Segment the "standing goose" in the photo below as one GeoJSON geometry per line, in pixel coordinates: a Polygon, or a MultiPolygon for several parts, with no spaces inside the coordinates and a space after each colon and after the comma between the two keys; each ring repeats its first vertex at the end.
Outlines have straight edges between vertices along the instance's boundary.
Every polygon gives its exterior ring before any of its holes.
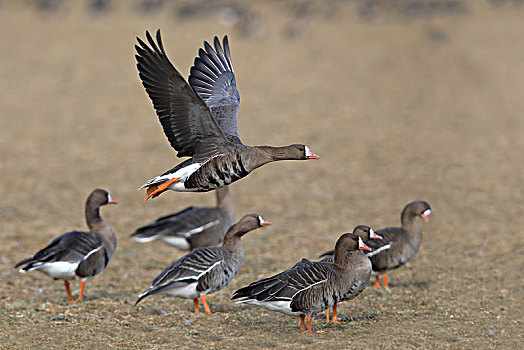
{"type": "MultiPolygon", "coordinates": [[[[369,281],[372,270],[372,266],[370,260],[364,253],[359,251],[359,253],[355,254],[354,263],[354,268],[356,273],[356,277],[355,281],[348,291],[344,296],[341,301],[345,301],[353,299],[362,292],[369,281]]],[[[369,239],[382,239],[382,237],[378,235],[368,226],[362,225],[357,225],[353,231],[356,234],[361,238],[363,242],[369,245],[369,239]]],[[[320,255],[326,257],[320,261],[324,262],[333,262],[333,258],[334,250],[320,255]]],[[[333,316],[331,321],[335,323],[339,323],[337,315],[337,304],[333,304],[333,316]]],[[[326,311],[326,322],[330,322],[329,315],[329,307],[326,311]]]]}
{"type": "Polygon", "coordinates": [[[270,225],[271,223],[263,220],[261,216],[256,214],[251,214],[245,216],[227,231],[222,247],[205,247],[196,249],[178,260],[159,274],[153,281],[151,287],[140,295],[135,305],[149,295],[162,293],[187,299],[193,299],[194,303],[195,313],[199,313],[198,304],[199,296],[202,301],[206,314],[212,314],[206,300],[206,295],[221,290],[232,280],[242,265],[244,254],[241,237],[245,234],[259,227],[270,225]]]}
{"type": "Polygon", "coordinates": [[[311,333],[311,318],[313,314],[330,308],[341,300],[354,283],[356,276],[353,264],[359,249],[370,250],[363,242],[360,237],[352,233],[345,233],[336,242],[333,262],[314,262],[304,259],[289,269],[274,276],[260,280],[236,291],[232,299],[244,298],[236,303],[247,303],[286,314],[300,316],[300,328],[302,332],[306,331],[304,323],[305,318],[307,325],[307,331],[311,333]]]}
{"type": "Polygon", "coordinates": [[[144,243],[159,239],[168,244],[183,250],[193,250],[200,247],[213,246],[221,243],[228,228],[232,225],[235,215],[235,206],[227,185],[216,190],[217,207],[189,207],[177,213],[162,217],[150,224],[140,228],[131,235],[138,242],[144,243]]]}
{"type": "Polygon", "coordinates": [[[420,246],[422,238],[422,229],[416,217],[421,217],[427,224],[431,211],[431,207],[426,201],[415,201],[406,205],[401,214],[401,227],[390,227],[377,230],[376,233],[382,236],[382,240],[378,241],[377,240],[371,241],[368,244],[374,251],[368,254],[372,264],[373,272],[377,272],[375,287],[380,286],[378,273],[381,273],[385,288],[389,288],[386,271],[397,268],[405,264],[415,256],[420,246]]]}
{"type": "Polygon", "coordinates": [[[107,191],[100,189],[95,189],[87,198],[85,206],[85,216],[90,232],[72,231],[64,234],[56,238],[46,247],[39,251],[31,258],[25,259],[16,264],[15,267],[26,265],[18,271],[22,273],[35,270],[42,272],[55,279],[63,279],[70,303],[75,303],[82,299],[83,292],[88,278],[102,272],[108,264],[116,248],[116,236],[110,225],[103,220],[99,213],[99,207],[108,204],[117,204],[117,201],[113,200],[107,191]],[[81,288],[78,299],[73,298],[70,291],[69,280],[81,278],[81,288]]]}
{"type": "Polygon", "coordinates": [[[261,146],[247,146],[242,143],[238,134],[237,115],[240,101],[233,69],[227,36],[224,37],[222,46],[216,36],[214,40],[215,50],[206,42],[196,58],[190,74],[188,83],[170,62],[165,52],[159,31],[156,33],[156,43],[147,31],[146,35],[149,45],[137,38],[139,45],[135,45],[137,66],[142,83],[152,101],[166,136],[179,157],[191,157],[169,170],[145,183],[140,189],[147,187],[147,194],[144,200],[157,197],[166,190],[207,192],[232,183],[246,176],[255,169],[270,162],[282,160],[303,160],[320,158],[305,145],[297,144],[283,147],[261,146]]]}

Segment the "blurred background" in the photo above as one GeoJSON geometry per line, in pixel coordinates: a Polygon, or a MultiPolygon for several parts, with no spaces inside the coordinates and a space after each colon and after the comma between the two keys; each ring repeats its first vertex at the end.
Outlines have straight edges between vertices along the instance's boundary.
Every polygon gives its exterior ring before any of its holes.
{"type": "Polygon", "coordinates": [[[0,238],[0,333],[4,346],[92,347],[98,345],[145,348],[172,347],[190,343],[198,347],[227,348],[240,336],[236,346],[304,348],[316,344],[358,347],[511,347],[522,342],[524,219],[524,0],[467,1],[463,0],[244,1],[94,0],[0,0],[0,238]],[[250,145],[305,143],[322,158],[318,161],[276,163],[263,167],[230,187],[237,206],[237,218],[255,211],[274,224],[244,238],[246,257],[238,276],[226,289],[209,299],[216,316],[194,318],[188,301],[159,297],[132,309],[136,297],[164,267],[184,254],[158,242],[140,246],[126,237],[138,227],[158,217],[194,205],[213,205],[214,193],[167,193],[144,204],[140,185],[178,163],[138,77],[134,60],[136,37],[162,30],[164,46],[173,64],[186,77],[202,43],[228,34],[241,103],[238,125],[243,142],[250,145]],[[427,200],[434,208],[430,223],[424,226],[424,242],[415,260],[391,274],[392,294],[368,287],[360,298],[340,307],[340,315],[361,315],[339,327],[323,325],[321,318],[315,319],[318,335],[297,340],[297,319],[235,305],[229,299],[232,291],[254,280],[283,270],[303,257],[312,259],[332,247],[339,235],[362,223],[377,228],[398,225],[401,209],[412,200],[427,200]],[[86,302],[70,307],[60,284],[40,274],[21,275],[11,266],[45,246],[53,237],[73,229],[85,229],[83,205],[91,189],[107,188],[120,205],[101,210],[118,234],[119,246],[108,269],[87,284],[86,302]]]}

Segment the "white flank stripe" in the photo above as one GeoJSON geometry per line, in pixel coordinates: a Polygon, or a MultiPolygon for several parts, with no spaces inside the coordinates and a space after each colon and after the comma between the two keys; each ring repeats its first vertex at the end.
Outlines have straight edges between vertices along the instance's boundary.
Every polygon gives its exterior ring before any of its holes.
{"type": "Polygon", "coordinates": [[[219,220],[215,220],[202,226],[192,229],[188,231],[183,235],[186,237],[188,237],[194,234],[199,233],[205,230],[206,229],[216,225],[219,223],[219,220]]]}
{"type": "Polygon", "coordinates": [[[383,251],[387,250],[391,248],[391,244],[389,244],[384,246],[383,246],[379,248],[374,251],[368,253],[365,255],[369,258],[383,251]]]}
{"type": "Polygon", "coordinates": [[[307,290],[321,283],[323,283],[327,280],[325,279],[323,280],[322,280],[318,282],[316,282],[297,292],[291,297],[294,298],[297,294],[307,290]]]}
{"type": "Polygon", "coordinates": [[[212,270],[216,265],[217,267],[217,265],[222,263],[222,260],[221,260],[219,261],[218,261],[205,270],[199,275],[197,276],[197,280],[198,279],[204,275],[208,272],[212,270]]]}
{"type": "Polygon", "coordinates": [[[84,256],[83,260],[87,260],[89,257],[90,256],[95,253],[99,251],[102,247],[103,246],[99,246],[99,247],[91,251],[87,254],[84,256]]]}

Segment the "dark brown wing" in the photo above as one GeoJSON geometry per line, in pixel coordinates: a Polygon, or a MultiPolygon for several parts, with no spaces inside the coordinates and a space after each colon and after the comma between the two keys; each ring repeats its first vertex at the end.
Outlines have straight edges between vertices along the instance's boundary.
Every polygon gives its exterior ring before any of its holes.
{"type": "Polygon", "coordinates": [[[203,247],[195,250],[181,258],[163,271],[153,280],[152,286],[159,288],[164,288],[168,285],[179,282],[191,283],[199,280],[203,276],[218,265],[223,262],[226,257],[226,251],[221,247],[203,247]]]}
{"type": "Polygon", "coordinates": [[[149,46],[137,37],[139,45],[135,45],[137,66],[142,83],[152,101],[164,131],[172,147],[177,151],[177,157],[191,156],[198,162],[202,162],[216,155],[226,153],[228,149],[229,143],[220,129],[207,106],[171,63],[166,55],[159,30],[156,36],[158,46],[147,31],[146,35],[149,46]]]}
{"type": "Polygon", "coordinates": [[[44,263],[57,262],[61,261],[70,262],[81,262],[90,257],[99,250],[103,250],[103,240],[98,234],[91,232],[85,232],[73,231],[62,235],[53,240],[49,245],[36,253],[33,257],[22,261],[14,266],[17,267],[27,264],[23,269],[28,271],[44,263]]]}
{"type": "Polygon", "coordinates": [[[255,299],[259,301],[271,301],[288,300],[294,303],[298,302],[296,298],[302,293],[305,293],[314,286],[324,283],[327,278],[327,265],[303,259],[302,261],[296,264],[291,268],[274,276],[257,281],[252,283],[248,286],[235,291],[232,299],[242,298],[249,299],[255,299]]]}
{"type": "Polygon", "coordinates": [[[224,260],[228,258],[229,253],[223,247],[204,247],[195,250],[181,258],[165,269],[154,279],[150,288],[139,295],[139,298],[135,304],[138,304],[141,300],[150,295],[159,293],[174,286],[198,283],[204,278],[212,273],[212,270],[217,269],[224,268],[224,260]]]}
{"type": "Polygon", "coordinates": [[[231,142],[237,144],[241,144],[238,131],[238,126],[237,121],[240,98],[236,85],[236,81],[231,58],[227,35],[223,39],[223,48],[219,40],[215,35],[214,42],[214,50],[208,42],[204,42],[204,49],[199,49],[199,57],[195,58],[194,64],[190,71],[189,83],[197,92],[211,110],[211,112],[227,139],[231,142]]]}
{"type": "Polygon", "coordinates": [[[171,236],[188,238],[201,232],[207,227],[224,226],[220,223],[224,221],[225,216],[220,209],[212,207],[190,207],[180,212],[159,218],[155,221],[147,225],[136,230],[131,236],[136,236],[144,238],[156,236],[171,236]]]}

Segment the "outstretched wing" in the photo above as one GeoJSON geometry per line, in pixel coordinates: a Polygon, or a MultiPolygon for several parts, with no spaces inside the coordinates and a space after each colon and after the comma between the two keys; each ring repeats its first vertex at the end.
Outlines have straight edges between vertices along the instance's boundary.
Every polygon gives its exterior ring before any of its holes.
{"type": "Polygon", "coordinates": [[[165,52],[161,38],[160,31],[157,31],[156,43],[147,31],[146,35],[149,46],[139,38],[137,38],[139,45],[135,45],[137,66],[142,83],[152,101],[164,131],[172,147],[177,151],[177,157],[191,156],[198,162],[202,162],[212,157],[226,152],[229,144],[212,115],[208,107],[204,102],[170,62],[165,52]]]}
{"type": "Polygon", "coordinates": [[[204,49],[199,49],[199,56],[195,58],[194,64],[190,71],[189,83],[198,93],[210,109],[212,114],[226,137],[231,142],[237,144],[241,144],[238,131],[238,126],[237,121],[240,99],[236,84],[227,35],[223,39],[223,45],[221,45],[219,39],[215,35],[214,42],[214,50],[208,42],[204,42],[204,49]]]}

